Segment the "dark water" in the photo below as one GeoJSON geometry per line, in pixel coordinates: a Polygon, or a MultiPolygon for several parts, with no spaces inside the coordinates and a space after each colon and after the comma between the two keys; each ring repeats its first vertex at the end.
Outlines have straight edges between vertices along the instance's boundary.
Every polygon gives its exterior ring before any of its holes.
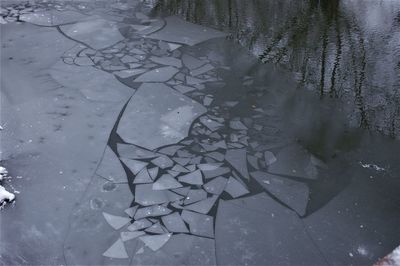
{"type": "MultiPolygon", "coordinates": [[[[230,38],[239,43],[264,62],[275,64],[290,71],[298,82],[299,97],[304,97],[304,92],[311,91],[327,105],[329,110],[342,113],[347,128],[361,128],[395,138],[400,137],[400,1],[393,0],[383,1],[363,1],[331,0],[327,1],[307,0],[298,1],[290,0],[253,1],[239,0],[194,0],[188,1],[166,0],[153,2],[153,13],[163,15],[174,14],[192,22],[213,27],[230,33],[230,38]]],[[[324,123],[330,124],[329,115],[323,118],[324,123]]]]}

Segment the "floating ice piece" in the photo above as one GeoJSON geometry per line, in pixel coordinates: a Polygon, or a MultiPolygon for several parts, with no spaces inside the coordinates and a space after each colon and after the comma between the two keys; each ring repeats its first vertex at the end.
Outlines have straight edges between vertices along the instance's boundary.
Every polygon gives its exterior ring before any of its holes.
{"type": "Polygon", "coordinates": [[[219,195],[223,192],[226,186],[228,180],[225,178],[220,176],[216,178],[203,185],[203,187],[207,192],[212,194],[219,195]]]}
{"type": "Polygon", "coordinates": [[[255,180],[269,192],[300,215],[305,215],[307,206],[309,199],[309,189],[307,185],[303,183],[297,181],[263,172],[258,171],[256,172],[252,172],[251,175],[255,180]]]}
{"type": "Polygon", "coordinates": [[[272,152],[268,151],[265,151],[264,154],[265,162],[267,166],[271,165],[277,161],[276,157],[275,156],[272,152]]]}
{"type": "Polygon", "coordinates": [[[127,228],[130,231],[135,231],[150,227],[153,224],[147,219],[140,219],[142,220],[137,220],[127,228]]]}
{"type": "Polygon", "coordinates": [[[147,35],[159,30],[164,27],[165,23],[164,20],[160,19],[153,19],[148,21],[150,21],[149,27],[140,31],[136,32],[142,35],[147,35]]]}
{"type": "Polygon", "coordinates": [[[155,165],[162,169],[168,168],[173,166],[174,162],[166,156],[162,155],[164,156],[161,156],[152,160],[151,162],[155,165]]]}
{"type": "Polygon", "coordinates": [[[106,48],[113,45],[118,42],[123,40],[124,38],[119,32],[117,24],[113,22],[102,19],[96,19],[92,20],[86,21],[60,26],[60,29],[64,34],[73,39],[84,43],[94,49],[101,49],[106,48]]]}
{"type": "Polygon", "coordinates": [[[131,25],[129,26],[135,30],[136,31],[140,31],[138,32],[146,30],[152,27],[144,25],[131,25]]]}
{"type": "Polygon", "coordinates": [[[232,177],[230,177],[225,188],[225,191],[230,194],[233,198],[236,198],[244,195],[249,193],[248,189],[244,187],[241,183],[234,178],[232,177]]]}
{"type": "Polygon", "coordinates": [[[212,153],[207,153],[206,156],[207,156],[214,159],[218,161],[223,161],[225,157],[225,155],[219,152],[210,152],[212,153]]]}
{"type": "Polygon", "coordinates": [[[135,220],[138,220],[144,218],[150,217],[154,217],[168,214],[172,212],[171,210],[164,206],[160,205],[155,205],[151,206],[138,209],[134,217],[135,220]]]}
{"type": "Polygon", "coordinates": [[[190,70],[190,75],[195,76],[201,75],[205,73],[214,69],[214,65],[213,67],[211,64],[207,64],[203,66],[198,68],[191,71],[190,70]]]}
{"type": "Polygon", "coordinates": [[[152,150],[159,147],[177,143],[187,136],[190,127],[194,119],[206,112],[205,108],[196,102],[163,84],[157,83],[151,84],[147,83],[141,85],[128,104],[125,111],[122,116],[117,131],[121,138],[127,142],[139,145],[148,149],[152,150]]]}
{"type": "Polygon", "coordinates": [[[174,161],[183,166],[187,165],[190,161],[192,159],[188,158],[182,158],[176,157],[172,159],[174,160],[174,161]]]}
{"type": "Polygon", "coordinates": [[[190,190],[190,189],[189,185],[188,187],[184,187],[175,189],[173,189],[173,193],[174,192],[180,195],[185,196],[187,195],[190,190]]]}
{"type": "Polygon", "coordinates": [[[228,167],[221,167],[214,170],[204,171],[202,171],[206,179],[212,178],[214,177],[223,175],[231,172],[231,169],[228,167]]]}
{"type": "Polygon", "coordinates": [[[162,234],[167,233],[163,227],[160,223],[161,222],[158,222],[154,224],[150,227],[146,229],[145,228],[145,232],[156,234],[162,234]]]}
{"type": "Polygon", "coordinates": [[[124,242],[134,239],[140,236],[144,236],[142,235],[146,234],[142,231],[132,231],[134,232],[129,231],[127,232],[121,232],[120,235],[121,240],[124,242]]]}
{"type": "Polygon", "coordinates": [[[174,202],[179,201],[184,199],[184,196],[180,195],[169,190],[167,191],[166,192],[167,196],[170,202],[174,202]]]}
{"type": "Polygon", "coordinates": [[[71,23],[88,19],[86,15],[73,11],[69,11],[69,10],[61,12],[56,10],[47,10],[38,12],[23,14],[19,16],[19,20],[31,23],[36,25],[43,26],[57,26],[63,24],[71,23]]]}
{"type": "Polygon", "coordinates": [[[159,169],[158,167],[156,167],[148,169],[148,172],[150,176],[154,181],[156,177],[157,177],[159,169]]]}
{"type": "Polygon", "coordinates": [[[117,143],[117,150],[120,157],[130,159],[150,159],[159,156],[159,155],[155,153],[139,147],[134,145],[117,143]]]}
{"type": "Polygon", "coordinates": [[[146,246],[150,248],[151,250],[156,251],[162,247],[165,243],[167,243],[170,238],[172,234],[163,234],[161,235],[143,236],[139,238],[141,239],[146,246]]]}
{"type": "Polygon", "coordinates": [[[153,56],[149,58],[151,59],[150,60],[156,63],[163,65],[173,66],[177,68],[181,68],[182,67],[182,63],[181,60],[173,57],[159,57],[153,56]]]}
{"type": "Polygon", "coordinates": [[[200,170],[205,171],[210,171],[215,170],[222,166],[222,163],[208,163],[206,164],[198,164],[197,166],[200,170]]]}
{"type": "Polygon", "coordinates": [[[160,153],[165,154],[171,156],[173,156],[177,151],[183,147],[185,146],[182,145],[171,145],[173,146],[168,146],[157,151],[160,153]]]}
{"type": "Polygon", "coordinates": [[[224,126],[220,123],[209,118],[205,116],[204,116],[199,119],[202,124],[206,126],[206,127],[212,131],[215,131],[224,126]]]}
{"type": "Polygon", "coordinates": [[[236,101],[225,101],[223,104],[223,105],[229,107],[233,107],[235,106],[240,102],[236,101]]]}
{"type": "Polygon", "coordinates": [[[206,95],[203,100],[203,104],[204,106],[208,106],[212,103],[213,99],[211,96],[206,95]]]}
{"type": "Polygon", "coordinates": [[[169,232],[180,233],[187,233],[189,232],[184,222],[178,212],[174,212],[174,213],[161,217],[163,223],[169,232]]]}
{"type": "Polygon", "coordinates": [[[213,206],[218,198],[218,196],[214,195],[204,200],[194,203],[190,205],[185,206],[186,211],[187,210],[191,210],[199,213],[206,214],[210,211],[213,206]]]}
{"type": "Polygon", "coordinates": [[[200,170],[196,170],[196,171],[189,173],[185,175],[183,175],[179,177],[178,178],[179,181],[185,183],[195,185],[203,185],[202,174],[200,170]]]}
{"type": "Polygon", "coordinates": [[[170,42],[180,43],[190,45],[192,46],[201,42],[214,38],[223,37],[227,34],[212,29],[190,23],[183,20],[175,16],[165,18],[166,26],[160,30],[148,36],[151,38],[162,40],[170,42]]]}
{"type": "Polygon", "coordinates": [[[207,215],[201,214],[194,212],[183,210],[181,216],[184,221],[188,224],[189,224],[190,233],[196,235],[200,236],[209,237],[211,238],[214,237],[214,224],[213,217],[207,215]]]}
{"type": "Polygon", "coordinates": [[[123,158],[121,159],[124,163],[131,171],[134,175],[137,175],[142,169],[148,165],[148,163],[137,160],[129,159],[125,159],[123,158]]]}
{"type": "Polygon", "coordinates": [[[179,72],[180,71],[176,68],[171,66],[165,66],[167,67],[156,68],[158,69],[151,70],[135,79],[135,82],[165,82],[172,78],[175,74],[179,72]]]}
{"type": "Polygon", "coordinates": [[[106,257],[120,259],[124,259],[129,258],[129,257],[125,248],[123,241],[119,238],[110,248],[105,251],[102,255],[106,257]]]}
{"type": "Polygon", "coordinates": [[[196,88],[188,86],[182,85],[178,85],[174,86],[174,88],[175,89],[180,92],[184,94],[190,92],[194,90],[196,90],[196,88]]]}
{"type": "Polygon", "coordinates": [[[246,130],[248,129],[241,121],[237,120],[232,120],[231,122],[230,120],[230,124],[229,122],[231,128],[237,130],[246,130]]]}
{"type": "Polygon", "coordinates": [[[165,203],[170,201],[166,192],[167,191],[161,190],[153,190],[152,186],[154,185],[150,184],[142,184],[140,185],[136,185],[135,190],[135,202],[143,206],[148,206],[156,204],[160,204],[165,203]]]}
{"type": "Polygon", "coordinates": [[[129,217],[133,218],[135,213],[136,213],[137,208],[138,210],[138,205],[137,205],[133,207],[131,207],[129,208],[124,211],[127,215],[128,214],[129,217]]]}
{"type": "Polygon", "coordinates": [[[169,49],[171,51],[173,51],[181,47],[183,45],[172,43],[168,43],[169,49]]]}
{"type": "Polygon", "coordinates": [[[190,190],[187,195],[184,201],[184,204],[187,205],[192,203],[197,202],[201,200],[207,199],[207,193],[202,189],[190,189],[190,190]]]}
{"type": "Polygon", "coordinates": [[[249,179],[248,168],[247,169],[246,149],[244,148],[242,149],[229,149],[226,154],[225,156],[225,160],[243,176],[244,178],[249,179]]]}
{"type": "Polygon", "coordinates": [[[178,173],[178,174],[181,173],[187,173],[191,171],[182,166],[178,164],[176,164],[171,170],[178,173]]]}
{"type": "Polygon", "coordinates": [[[147,69],[129,69],[125,70],[119,71],[112,73],[121,78],[127,78],[135,76],[143,73],[147,71],[147,69]]]}
{"type": "Polygon", "coordinates": [[[169,174],[163,174],[152,186],[153,190],[162,190],[173,189],[178,188],[183,186],[177,181],[169,174]]]}
{"type": "Polygon", "coordinates": [[[140,12],[136,12],[135,16],[136,16],[137,19],[142,20],[149,20],[149,17],[146,15],[140,12]]]}
{"type": "Polygon", "coordinates": [[[268,171],[273,174],[292,176],[299,177],[307,179],[318,179],[318,170],[315,165],[313,165],[310,159],[310,153],[299,145],[294,145],[287,147],[283,148],[280,152],[276,154],[276,162],[268,167],[268,171]]]}
{"type": "Polygon", "coordinates": [[[206,64],[207,62],[196,58],[190,55],[186,54],[185,53],[182,57],[183,64],[188,68],[191,70],[196,69],[206,64]]]}
{"type": "Polygon", "coordinates": [[[186,76],[186,83],[189,85],[196,85],[194,86],[207,82],[207,80],[204,80],[200,79],[190,76],[186,76]]]}
{"type": "Polygon", "coordinates": [[[100,164],[96,172],[98,175],[110,181],[111,182],[122,183],[126,183],[128,182],[125,171],[124,170],[118,158],[108,145],[107,146],[100,164]]]}
{"type": "Polygon", "coordinates": [[[258,160],[258,158],[254,156],[250,155],[248,155],[247,158],[248,161],[251,166],[256,169],[259,169],[258,160]]]}
{"type": "Polygon", "coordinates": [[[103,212],[103,215],[106,220],[108,224],[116,230],[118,230],[120,229],[131,221],[131,219],[130,218],[113,215],[103,212]]]}
{"type": "Polygon", "coordinates": [[[134,62],[134,63],[138,62],[138,59],[130,55],[127,55],[123,56],[121,59],[120,58],[121,62],[126,63],[130,63],[134,62]]]}
{"type": "Polygon", "coordinates": [[[135,184],[152,183],[153,181],[148,172],[146,167],[144,167],[135,177],[134,181],[132,182],[135,184]]]}
{"type": "Polygon", "coordinates": [[[80,66],[90,66],[94,65],[94,63],[89,57],[85,56],[80,56],[82,57],[77,57],[74,59],[74,63],[80,66]]]}

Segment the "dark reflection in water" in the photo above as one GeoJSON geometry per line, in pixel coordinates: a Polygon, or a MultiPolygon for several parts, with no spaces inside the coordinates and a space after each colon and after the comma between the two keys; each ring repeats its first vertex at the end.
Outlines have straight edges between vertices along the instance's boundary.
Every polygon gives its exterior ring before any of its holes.
{"type": "Polygon", "coordinates": [[[277,64],[291,71],[298,82],[300,91],[314,90],[322,99],[339,99],[339,109],[344,110],[347,125],[352,128],[364,128],[396,138],[400,137],[400,1],[390,0],[386,1],[314,0],[271,0],[267,1],[253,0],[193,0],[187,1],[173,0],[153,1],[155,13],[164,15],[173,14],[178,15],[189,21],[217,28],[231,33],[230,37],[248,49],[263,61],[277,64]]]}

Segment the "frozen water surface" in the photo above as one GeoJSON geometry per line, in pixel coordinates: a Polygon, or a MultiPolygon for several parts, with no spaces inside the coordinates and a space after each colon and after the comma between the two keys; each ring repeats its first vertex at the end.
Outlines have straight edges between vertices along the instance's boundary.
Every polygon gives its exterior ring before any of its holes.
{"type": "MultiPolygon", "coordinates": [[[[331,127],[327,120],[344,126],[341,119],[324,99],[324,105],[300,89],[290,73],[260,63],[230,39],[235,37],[208,27],[190,23],[192,5],[180,11],[181,2],[175,5],[186,20],[173,16],[158,16],[158,11],[171,1],[111,1],[36,1],[16,3],[2,2],[0,11],[1,43],[1,158],[12,176],[23,176],[0,182],[17,196],[15,204],[8,204],[2,212],[0,264],[11,265],[326,265],[371,265],[398,245],[400,216],[398,210],[398,163],[392,155],[399,149],[398,142],[347,128],[331,127]],[[380,165],[363,169],[362,165],[380,165]],[[329,120],[321,115],[329,112],[329,120]],[[325,130],[317,129],[320,122],[325,130]]],[[[235,18],[222,13],[232,19],[225,27],[240,27],[240,11],[235,18]]],[[[330,73],[336,71],[326,63],[325,83],[333,82],[330,73]]],[[[379,96],[370,107],[386,100],[379,96]]],[[[249,36],[252,32],[242,31],[237,36],[249,36]]],[[[241,10],[235,2],[230,8],[235,11],[241,10]]],[[[204,6],[211,8],[215,3],[204,1],[204,6]]],[[[251,48],[265,50],[257,42],[251,48]]],[[[196,16],[195,23],[205,23],[196,16]]],[[[203,15],[216,14],[213,9],[203,15]]],[[[335,56],[344,61],[347,57],[335,56]]],[[[220,23],[214,19],[209,23],[220,23]]]]}
{"type": "Polygon", "coordinates": [[[187,97],[180,94],[166,85],[159,83],[144,83],[137,91],[134,97],[130,100],[126,109],[120,121],[117,132],[126,141],[130,143],[142,146],[151,150],[166,145],[176,143],[185,137],[193,120],[206,111],[204,107],[187,97]],[[159,97],[163,97],[163,104],[159,105],[159,97]]]}
{"type": "Polygon", "coordinates": [[[226,34],[219,31],[189,23],[175,16],[165,18],[166,26],[159,31],[149,35],[150,38],[152,38],[171,42],[175,42],[190,45],[194,45],[213,38],[217,38],[226,36],[226,34]]]}
{"type": "Polygon", "coordinates": [[[86,20],[89,18],[85,15],[74,11],[68,10],[64,11],[51,10],[47,11],[23,14],[20,16],[20,20],[41,26],[56,26],[64,24],[67,24],[84,20],[86,20]]]}
{"type": "Polygon", "coordinates": [[[96,19],[80,22],[74,24],[64,25],[60,27],[61,31],[68,37],[83,43],[94,49],[99,49],[106,48],[124,39],[120,33],[115,22],[109,21],[102,19],[96,19]]]}

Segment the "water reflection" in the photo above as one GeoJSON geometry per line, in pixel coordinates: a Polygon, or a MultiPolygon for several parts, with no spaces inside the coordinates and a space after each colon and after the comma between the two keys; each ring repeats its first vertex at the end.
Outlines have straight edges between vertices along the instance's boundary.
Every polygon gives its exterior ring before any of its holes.
{"type": "Polygon", "coordinates": [[[340,108],[345,110],[346,122],[350,127],[361,128],[377,131],[394,138],[400,135],[400,7],[400,1],[364,1],[336,0],[328,1],[310,0],[296,1],[292,0],[256,1],[234,0],[223,1],[199,0],[184,1],[174,0],[151,1],[157,14],[176,14],[191,22],[208,25],[231,33],[230,37],[246,47],[263,61],[278,64],[291,71],[299,82],[299,89],[315,91],[322,98],[337,98],[341,100],[340,108]]]}

